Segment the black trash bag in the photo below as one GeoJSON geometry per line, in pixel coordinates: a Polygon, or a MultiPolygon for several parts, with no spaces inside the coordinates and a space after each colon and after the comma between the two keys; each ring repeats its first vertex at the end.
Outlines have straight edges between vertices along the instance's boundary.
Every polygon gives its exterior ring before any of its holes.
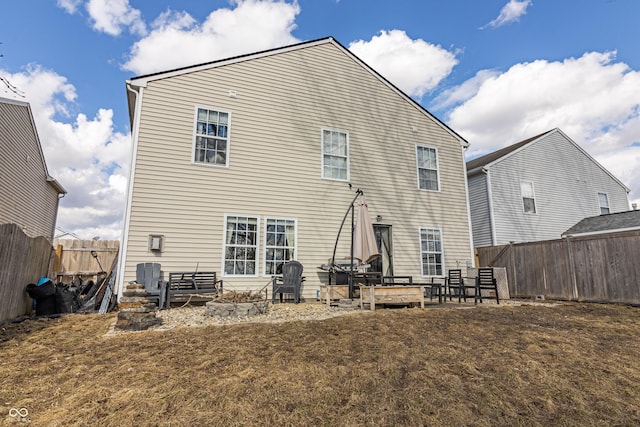
{"type": "Polygon", "coordinates": [[[27,284],[26,291],[30,297],[35,300],[35,312],[36,316],[52,315],[57,313],[56,300],[56,286],[50,279],[42,278],[39,283],[39,285],[31,284],[27,284]]]}
{"type": "Polygon", "coordinates": [[[62,285],[64,286],[57,286],[55,297],[56,299],[56,307],[57,313],[72,313],[77,312],[80,306],[80,299],[75,287],[62,285]]]}
{"type": "Polygon", "coordinates": [[[42,285],[28,284],[26,290],[30,297],[36,300],[54,295],[56,291],[56,287],[51,280],[42,281],[41,279],[42,285]]]}
{"type": "Polygon", "coordinates": [[[36,299],[35,310],[35,316],[46,316],[56,314],[58,313],[57,308],[57,299],[55,294],[44,298],[36,299]]]}

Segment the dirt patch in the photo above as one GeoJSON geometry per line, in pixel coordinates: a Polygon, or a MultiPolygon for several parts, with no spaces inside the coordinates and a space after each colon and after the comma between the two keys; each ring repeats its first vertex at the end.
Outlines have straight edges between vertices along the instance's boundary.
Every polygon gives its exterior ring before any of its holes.
{"type": "MultiPolygon", "coordinates": [[[[24,321],[18,324],[5,323],[0,330],[0,424],[17,425],[9,417],[10,408],[27,408],[32,426],[147,426],[254,425],[339,426],[454,425],[497,426],[525,425],[530,426],[567,425],[640,425],[640,334],[639,309],[625,306],[566,303],[555,306],[490,304],[464,310],[448,307],[356,311],[328,318],[293,319],[286,322],[239,323],[105,335],[115,320],[115,315],[68,315],[58,319],[24,321]]],[[[281,304],[282,310],[301,308],[293,304],[281,304]]]]}

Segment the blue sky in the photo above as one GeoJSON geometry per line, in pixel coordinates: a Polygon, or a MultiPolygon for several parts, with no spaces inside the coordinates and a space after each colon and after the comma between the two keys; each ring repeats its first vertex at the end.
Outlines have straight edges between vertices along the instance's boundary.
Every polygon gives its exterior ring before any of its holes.
{"type": "Polygon", "coordinates": [[[0,22],[0,74],[15,90],[0,82],[0,97],[20,99],[31,103],[49,171],[70,192],[62,201],[57,226],[81,237],[119,238],[129,165],[131,143],[124,81],[134,76],[315,39],[331,35],[469,141],[468,159],[558,127],[631,188],[630,202],[640,203],[640,29],[640,1],[636,0],[439,0],[285,0],[165,0],[30,0],[4,2],[0,22]]]}

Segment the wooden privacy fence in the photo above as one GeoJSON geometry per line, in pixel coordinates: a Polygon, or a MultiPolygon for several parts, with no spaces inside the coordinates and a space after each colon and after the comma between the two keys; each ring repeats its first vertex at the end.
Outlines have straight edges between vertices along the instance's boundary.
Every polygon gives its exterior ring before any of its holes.
{"type": "Polygon", "coordinates": [[[32,300],[26,292],[26,286],[30,283],[37,283],[40,278],[47,275],[49,270],[49,264],[53,249],[50,242],[44,237],[31,238],[24,233],[17,224],[0,224],[0,321],[16,318],[30,313],[32,309],[32,300]]]}
{"type": "Polygon", "coordinates": [[[640,304],[640,230],[615,233],[563,238],[563,239],[488,247],[476,248],[476,255],[480,266],[506,267],[511,297],[535,297],[543,294],[544,298],[565,300],[640,304]]]}
{"type": "Polygon", "coordinates": [[[83,280],[96,280],[99,272],[104,271],[109,273],[118,255],[119,247],[119,240],[87,240],[55,239],[54,242],[55,255],[50,276],[55,282],[70,283],[75,278],[79,278],[83,280]],[[93,251],[97,257],[92,256],[93,251]]]}

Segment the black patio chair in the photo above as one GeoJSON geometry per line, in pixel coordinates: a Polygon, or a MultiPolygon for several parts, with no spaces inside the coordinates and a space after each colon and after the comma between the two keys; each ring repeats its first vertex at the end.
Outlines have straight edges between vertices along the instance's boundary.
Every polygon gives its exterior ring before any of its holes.
{"type": "Polygon", "coordinates": [[[272,280],[272,303],[275,303],[276,299],[276,294],[280,293],[280,302],[283,302],[283,293],[293,294],[294,298],[294,303],[300,303],[300,295],[302,280],[303,265],[297,261],[293,260],[282,265],[282,276],[274,276],[272,280]]]}
{"type": "Polygon", "coordinates": [[[474,303],[476,303],[479,299],[482,304],[483,300],[482,291],[484,290],[493,291],[495,294],[496,303],[499,304],[499,298],[496,278],[494,277],[493,268],[478,268],[478,275],[476,279],[475,293],[474,298],[474,303]]]}
{"type": "Polygon", "coordinates": [[[462,276],[462,269],[452,269],[448,271],[448,275],[446,281],[445,300],[447,295],[449,296],[449,300],[452,301],[452,298],[456,296],[458,297],[458,302],[461,302],[463,298],[466,303],[467,299],[467,289],[472,289],[475,293],[476,284],[465,284],[464,280],[462,276]]]}

